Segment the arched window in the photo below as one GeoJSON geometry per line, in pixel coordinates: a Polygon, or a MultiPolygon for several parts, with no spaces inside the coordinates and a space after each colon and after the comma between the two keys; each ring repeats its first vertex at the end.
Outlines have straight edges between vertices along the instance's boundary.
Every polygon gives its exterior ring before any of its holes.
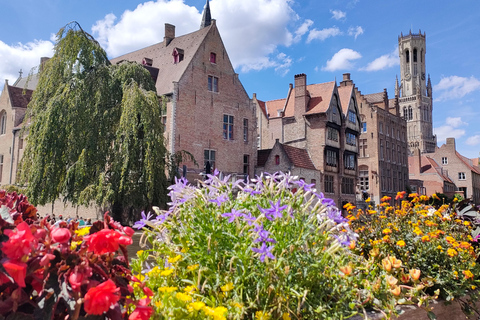
{"type": "Polygon", "coordinates": [[[408,120],[412,120],[413,118],[413,111],[411,106],[409,106],[408,109],[408,120]]]}
{"type": "Polygon", "coordinates": [[[407,115],[407,109],[405,106],[403,109],[403,116],[405,120],[408,120],[407,115]]]}
{"type": "Polygon", "coordinates": [[[1,114],[0,123],[0,134],[2,134],[2,135],[6,133],[6,130],[7,116],[5,111],[4,110],[1,114]]]}
{"type": "Polygon", "coordinates": [[[418,49],[414,48],[413,53],[413,62],[417,62],[417,50],[418,49]]]}
{"type": "Polygon", "coordinates": [[[406,50],[405,54],[406,62],[407,63],[409,63],[410,58],[409,55],[409,50],[406,50]]]}

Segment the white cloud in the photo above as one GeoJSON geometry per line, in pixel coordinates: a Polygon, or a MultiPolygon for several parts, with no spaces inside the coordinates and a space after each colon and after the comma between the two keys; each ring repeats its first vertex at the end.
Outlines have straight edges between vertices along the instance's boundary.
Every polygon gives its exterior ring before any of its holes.
{"type": "Polygon", "coordinates": [[[294,42],[296,42],[300,41],[301,37],[309,31],[309,27],[313,24],[313,21],[309,19],[308,19],[304,21],[304,22],[295,32],[294,42]]]}
{"type": "Polygon", "coordinates": [[[454,137],[453,138],[457,139],[465,135],[466,131],[462,127],[469,125],[462,121],[460,117],[447,117],[445,121],[445,125],[433,129],[435,134],[436,134],[438,143],[440,144],[445,142],[447,137],[448,138],[454,137]]]}
{"type": "Polygon", "coordinates": [[[376,71],[386,69],[394,66],[399,65],[398,48],[396,48],[393,52],[389,53],[390,54],[383,55],[369,63],[368,63],[366,67],[360,68],[360,70],[365,71],[376,71]]]}
{"type": "Polygon", "coordinates": [[[465,144],[473,146],[478,145],[480,144],[480,135],[476,135],[472,136],[466,139],[465,144]]]}
{"type": "Polygon", "coordinates": [[[327,71],[334,71],[339,70],[352,69],[353,65],[352,61],[362,58],[361,54],[351,49],[344,48],[339,51],[329,60],[327,62],[325,67],[322,67],[322,70],[327,71]]]}
{"type": "Polygon", "coordinates": [[[332,15],[332,19],[339,20],[345,19],[346,17],[346,12],[344,12],[340,10],[330,10],[330,11],[332,15]]]}
{"type": "Polygon", "coordinates": [[[327,28],[320,30],[314,29],[310,31],[307,39],[307,43],[309,43],[313,40],[317,39],[322,41],[330,37],[341,35],[342,33],[339,28],[335,27],[331,27],[333,28],[327,28]]]}
{"type": "MultiPolygon", "coordinates": [[[[240,3],[236,0],[211,0],[210,5],[212,18],[216,19],[217,24],[234,67],[239,68],[244,72],[251,70],[259,70],[271,67],[276,68],[284,63],[276,58],[279,46],[290,46],[294,40],[293,34],[286,27],[298,18],[290,6],[291,0],[244,0],[240,3]],[[258,14],[252,15],[252,11],[258,14]]],[[[96,23],[92,28],[93,34],[106,50],[110,57],[115,57],[162,41],[164,34],[164,23],[169,23],[176,26],[176,35],[181,35],[198,30],[201,22],[202,14],[193,6],[189,6],[182,0],[159,0],[142,3],[133,11],[125,11],[119,20],[112,13],[96,23]]],[[[306,33],[311,23],[306,21],[295,31],[295,36],[301,36],[302,32],[306,33]]]]}
{"type": "Polygon", "coordinates": [[[360,35],[364,33],[364,31],[362,27],[361,26],[358,26],[354,27],[350,27],[348,30],[348,35],[353,36],[354,36],[355,40],[360,35]]]}
{"type": "Polygon", "coordinates": [[[469,78],[456,76],[452,76],[448,77],[443,77],[438,84],[433,87],[434,92],[440,92],[439,96],[434,100],[437,101],[448,100],[461,98],[470,93],[477,90],[480,90],[480,81],[473,76],[469,78]]]}
{"type": "Polygon", "coordinates": [[[54,45],[52,41],[38,40],[24,44],[20,43],[9,45],[1,41],[0,42],[0,73],[3,77],[0,81],[0,88],[3,88],[5,79],[9,79],[9,84],[13,84],[15,80],[19,77],[19,72],[22,68],[23,76],[27,76],[31,69],[38,66],[40,63],[40,57],[51,57],[53,54],[53,49],[54,45]]]}
{"type": "Polygon", "coordinates": [[[290,70],[290,68],[292,64],[292,58],[288,56],[284,53],[281,53],[276,56],[276,62],[277,64],[274,70],[283,76],[285,76],[290,70]]]}

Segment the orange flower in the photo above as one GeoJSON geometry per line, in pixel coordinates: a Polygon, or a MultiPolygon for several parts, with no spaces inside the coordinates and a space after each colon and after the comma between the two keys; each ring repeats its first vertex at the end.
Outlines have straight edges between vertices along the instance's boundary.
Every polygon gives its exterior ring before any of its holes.
{"type": "Polygon", "coordinates": [[[399,280],[394,277],[395,276],[388,275],[386,278],[388,284],[392,287],[396,286],[396,285],[398,281],[399,280]]]}
{"type": "Polygon", "coordinates": [[[474,277],[473,273],[469,270],[465,270],[464,272],[463,270],[463,273],[465,277],[465,279],[473,279],[474,277]]]}
{"type": "Polygon", "coordinates": [[[350,266],[344,266],[339,268],[342,273],[344,273],[344,275],[349,276],[352,272],[352,267],[350,266]]]}
{"type": "Polygon", "coordinates": [[[410,275],[414,281],[418,280],[420,277],[421,271],[417,269],[410,269],[409,272],[410,275]]]}
{"type": "Polygon", "coordinates": [[[392,233],[391,229],[387,228],[383,230],[382,233],[387,235],[391,233],[392,233]]]}
{"type": "Polygon", "coordinates": [[[395,200],[402,199],[403,199],[406,193],[405,191],[400,191],[402,192],[397,192],[397,194],[395,198],[395,200]]]}
{"type": "Polygon", "coordinates": [[[380,201],[382,202],[386,202],[391,200],[391,197],[387,196],[383,196],[385,197],[382,197],[380,201]]]}
{"type": "Polygon", "coordinates": [[[356,242],[355,241],[351,241],[348,247],[351,249],[354,249],[356,245],[356,242]]]}
{"type": "Polygon", "coordinates": [[[406,245],[405,241],[401,240],[400,239],[397,243],[398,246],[403,247],[406,245]]]}
{"type": "Polygon", "coordinates": [[[401,280],[403,283],[408,283],[410,280],[410,276],[407,274],[402,273],[401,280]]]}
{"type": "Polygon", "coordinates": [[[400,268],[402,263],[402,261],[398,259],[397,259],[394,257],[388,257],[391,263],[394,268],[400,268]]]}
{"type": "Polygon", "coordinates": [[[427,235],[426,235],[421,238],[422,242],[429,242],[430,241],[430,237],[427,235]]]}
{"type": "Polygon", "coordinates": [[[383,268],[388,272],[390,272],[392,268],[392,266],[391,262],[389,258],[384,258],[382,261],[383,268]]]}
{"type": "Polygon", "coordinates": [[[454,249],[450,248],[447,250],[447,254],[451,257],[457,256],[458,254],[458,252],[454,249]]]}
{"type": "Polygon", "coordinates": [[[395,286],[392,290],[391,288],[390,291],[393,295],[398,296],[401,294],[401,288],[399,286],[395,286]]]}
{"type": "Polygon", "coordinates": [[[441,200],[435,193],[433,195],[432,193],[432,198],[439,200],[441,200]]]}

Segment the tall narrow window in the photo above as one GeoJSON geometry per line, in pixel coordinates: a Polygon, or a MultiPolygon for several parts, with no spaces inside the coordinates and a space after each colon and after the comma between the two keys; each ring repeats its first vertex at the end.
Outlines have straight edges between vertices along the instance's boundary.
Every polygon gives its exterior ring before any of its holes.
{"type": "Polygon", "coordinates": [[[405,120],[408,120],[407,115],[408,117],[407,109],[405,106],[403,109],[403,116],[405,120]]]}
{"type": "Polygon", "coordinates": [[[336,167],[337,165],[337,152],[336,152],[332,150],[326,150],[326,164],[327,166],[331,166],[336,167]]]}
{"type": "Polygon", "coordinates": [[[369,171],[367,170],[361,170],[359,171],[359,175],[360,189],[363,191],[368,191],[369,189],[369,171]]]}
{"type": "Polygon", "coordinates": [[[408,119],[406,120],[412,120],[413,118],[413,110],[411,106],[409,106],[408,109],[408,119]]]}
{"type": "Polygon", "coordinates": [[[216,152],[213,150],[204,149],[204,165],[205,173],[210,174],[214,171],[215,167],[215,163],[216,159],[215,154],[216,152]]]}
{"type": "Polygon", "coordinates": [[[406,50],[405,55],[406,59],[406,63],[409,63],[410,58],[409,55],[409,50],[406,50]]]}
{"type": "Polygon", "coordinates": [[[244,154],[243,159],[243,173],[245,176],[245,177],[249,175],[249,156],[248,154],[244,154]]]}
{"type": "Polygon", "coordinates": [[[367,123],[366,122],[362,122],[362,133],[366,133],[367,131],[367,123]]]}
{"type": "Polygon", "coordinates": [[[356,113],[350,110],[348,112],[348,120],[353,123],[355,124],[356,122],[356,113]]]}
{"type": "Polygon", "coordinates": [[[216,53],[211,52],[210,55],[210,62],[216,64],[216,53]]]}
{"type": "Polygon", "coordinates": [[[3,167],[4,157],[3,155],[0,155],[0,182],[2,182],[3,171],[3,167]]]}
{"type": "Polygon", "coordinates": [[[275,155],[275,165],[279,165],[280,163],[280,156],[279,155],[275,155]]]}
{"type": "Polygon", "coordinates": [[[329,175],[325,175],[324,178],[324,188],[326,193],[334,193],[334,176],[329,175]]]}
{"type": "Polygon", "coordinates": [[[218,92],[218,77],[212,76],[208,76],[208,91],[217,92],[218,92]]]}
{"type": "Polygon", "coordinates": [[[233,133],[234,117],[230,115],[224,115],[223,118],[223,138],[227,140],[233,140],[233,133]]]}
{"type": "Polygon", "coordinates": [[[356,138],[355,134],[354,134],[347,132],[346,135],[346,143],[353,146],[356,146],[356,138]]]}
{"type": "Polygon", "coordinates": [[[344,157],[344,168],[348,170],[355,170],[355,156],[352,154],[345,154],[344,157]]]}
{"type": "Polygon", "coordinates": [[[448,158],[446,157],[442,157],[442,163],[443,165],[447,165],[448,163],[448,158]]]}
{"type": "Polygon", "coordinates": [[[417,50],[418,49],[414,48],[413,53],[413,62],[417,62],[417,50]]]}
{"type": "Polygon", "coordinates": [[[243,136],[244,142],[248,142],[248,119],[244,118],[243,121],[243,136]]]}
{"type": "Polygon", "coordinates": [[[6,132],[6,127],[7,117],[6,112],[3,112],[1,116],[0,123],[0,134],[5,134],[6,132]]]}

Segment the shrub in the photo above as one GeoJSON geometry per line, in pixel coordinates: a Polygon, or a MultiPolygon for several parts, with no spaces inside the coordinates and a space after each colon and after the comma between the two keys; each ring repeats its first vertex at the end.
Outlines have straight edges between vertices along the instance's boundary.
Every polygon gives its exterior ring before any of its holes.
{"type": "Polygon", "coordinates": [[[52,226],[46,219],[38,220],[36,214],[36,208],[28,202],[26,196],[0,191],[0,249],[0,319],[117,319],[126,318],[131,311],[136,312],[135,305],[140,304],[139,308],[143,308],[142,301],[135,301],[128,297],[133,289],[129,285],[131,277],[125,246],[132,243],[133,229],[122,226],[114,221],[106,214],[104,221],[97,221],[90,227],[80,229],[77,222],[61,222],[59,226],[52,226]],[[122,255],[115,254],[120,248],[122,255]]]}
{"type": "MultiPolygon", "coordinates": [[[[138,252],[138,258],[132,262],[133,271],[138,279],[144,281],[154,294],[152,304],[155,309],[155,319],[341,319],[363,311],[367,307],[385,310],[389,315],[393,309],[395,300],[382,273],[371,272],[371,265],[360,256],[353,255],[347,246],[353,245],[356,236],[350,228],[348,222],[334,205],[333,201],[316,192],[310,185],[287,174],[266,175],[246,184],[241,181],[228,182],[229,176],[221,180],[216,172],[197,188],[190,185],[184,180],[178,180],[170,189],[171,202],[169,211],[161,211],[155,208],[156,216],[143,213],[142,219],[133,226],[144,230],[144,241],[149,243],[149,248],[138,252]]],[[[133,292],[140,298],[144,293],[140,287],[133,292]]]]}

